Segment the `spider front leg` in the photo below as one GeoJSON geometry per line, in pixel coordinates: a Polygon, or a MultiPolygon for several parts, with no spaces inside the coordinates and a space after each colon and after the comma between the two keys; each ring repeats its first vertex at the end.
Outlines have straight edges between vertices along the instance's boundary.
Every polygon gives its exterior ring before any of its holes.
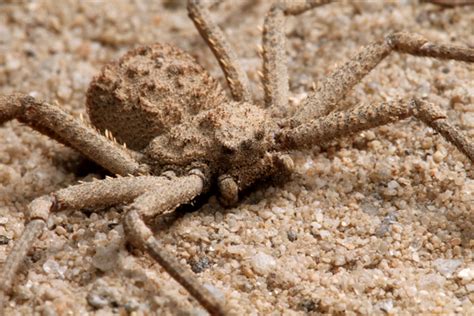
{"type": "Polygon", "coordinates": [[[438,5],[446,7],[450,7],[450,8],[458,6],[463,6],[474,5],[474,0],[423,0],[423,2],[429,2],[438,5]]]}
{"type": "Polygon", "coordinates": [[[10,120],[15,119],[60,142],[77,150],[90,159],[114,174],[119,174],[124,176],[129,174],[136,175],[148,173],[147,166],[139,164],[136,159],[140,155],[121,146],[114,141],[113,137],[107,138],[94,129],[77,120],[59,108],[51,105],[45,102],[40,102],[29,96],[20,94],[14,94],[9,96],[0,96],[0,124],[10,120]]]}
{"type": "Polygon", "coordinates": [[[416,99],[402,99],[395,102],[385,103],[378,105],[365,105],[359,106],[347,112],[334,112],[322,118],[316,119],[309,123],[301,125],[293,129],[285,130],[280,131],[276,136],[276,146],[279,150],[284,149],[297,149],[307,147],[329,141],[338,137],[352,135],[361,131],[395,122],[413,116],[417,118],[438,132],[454,145],[470,159],[474,164],[474,143],[468,139],[466,135],[447,121],[446,115],[436,106],[425,101],[416,99]]]}
{"type": "Polygon", "coordinates": [[[301,108],[295,115],[281,125],[294,127],[316,118],[323,117],[335,109],[337,102],[341,100],[353,86],[358,83],[387,56],[394,51],[402,53],[406,53],[417,56],[429,57],[441,59],[449,59],[468,62],[474,62],[474,49],[450,44],[442,44],[432,43],[421,36],[403,32],[399,32],[387,36],[383,41],[374,43],[362,48],[360,52],[343,65],[337,69],[320,83],[318,90],[308,96],[301,104],[301,108]]]}
{"type": "Polygon", "coordinates": [[[172,211],[178,206],[189,202],[204,191],[205,185],[208,180],[200,170],[195,169],[190,171],[189,175],[185,177],[171,179],[170,183],[166,185],[149,191],[140,196],[129,207],[124,222],[125,231],[130,242],[135,246],[139,248],[143,248],[178,282],[212,315],[226,315],[225,310],[220,301],[206,288],[200,284],[196,278],[187,267],[182,266],[177,259],[165,251],[163,246],[154,236],[151,230],[145,224],[144,219],[159,216],[166,212],[172,211]]]}
{"type": "Polygon", "coordinates": [[[142,194],[152,187],[156,188],[169,182],[167,178],[162,177],[140,176],[141,177],[110,178],[103,180],[75,185],[35,199],[28,205],[29,213],[29,220],[20,238],[16,242],[10,254],[7,258],[0,275],[0,315],[3,315],[4,301],[4,297],[11,289],[16,274],[20,266],[34,242],[41,233],[51,212],[56,212],[67,209],[79,209],[87,207],[105,207],[133,201],[136,197],[142,194]]]}
{"type": "Polygon", "coordinates": [[[200,0],[188,0],[188,13],[202,37],[210,48],[218,61],[227,81],[233,97],[237,101],[250,101],[251,97],[248,78],[245,72],[239,62],[235,54],[234,50],[227,41],[223,32],[222,31],[213,20],[209,11],[201,2],[200,0]]]}

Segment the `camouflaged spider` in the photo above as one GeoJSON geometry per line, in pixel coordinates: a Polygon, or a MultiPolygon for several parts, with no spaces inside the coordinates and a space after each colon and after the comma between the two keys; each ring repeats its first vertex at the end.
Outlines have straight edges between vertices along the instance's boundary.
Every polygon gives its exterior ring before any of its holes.
{"type": "Polygon", "coordinates": [[[474,49],[431,43],[419,36],[405,33],[395,33],[367,47],[321,82],[319,89],[305,99],[298,113],[291,117],[285,117],[288,99],[288,78],[285,57],[283,28],[285,15],[297,15],[331,0],[299,2],[282,2],[272,6],[265,20],[263,36],[263,82],[265,94],[265,109],[252,103],[246,76],[221,31],[213,22],[207,9],[197,1],[188,1],[189,15],[215,55],[226,77],[233,99],[229,100],[213,78],[187,54],[172,46],[160,44],[142,47],[131,51],[117,61],[106,65],[91,83],[87,97],[87,109],[94,128],[72,117],[56,107],[21,94],[0,97],[0,123],[16,119],[78,151],[117,176],[95,182],[78,184],[38,198],[30,202],[28,224],[4,265],[0,280],[1,287],[0,296],[2,306],[6,293],[11,289],[15,275],[29,250],[43,229],[50,213],[62,210],[127,204],[124,226],[129,241],[137,247],[143,248],[195,298],[212,314],[225,315],[225,306],[199,283],[190,271],[165,251],[146,224],[146,220],[170,211],[209,190],[211,184],[216,182],[223,204],[230,205],[237,202],[239,192],[262,178],[286,175],[291,172],[293,163],[286,151],[307,147],[410,117],[416,117],[437,131],[474,162],[474,146],[460,131],[446,121],[446,117],[436,106],[415,98],[407,98],[385,104],[357,106],[345,112],[333,112],[339,100],[382,60],[393,51],[421,56],[474,62],[474,49]]]}

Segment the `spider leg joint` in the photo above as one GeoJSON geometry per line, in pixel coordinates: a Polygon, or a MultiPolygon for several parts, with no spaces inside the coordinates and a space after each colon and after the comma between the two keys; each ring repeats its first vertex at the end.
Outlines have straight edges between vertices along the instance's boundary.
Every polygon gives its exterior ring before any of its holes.
{"type": "Polygon", "coordinates": [[[28,207],[29,209],[29,218],[30,220],[39,219],[46,221],[48,218],[51,211],[55,208],[56,202],[55,198],[51,196],[43,196],[34,200],[30,203],[28,207]]]}

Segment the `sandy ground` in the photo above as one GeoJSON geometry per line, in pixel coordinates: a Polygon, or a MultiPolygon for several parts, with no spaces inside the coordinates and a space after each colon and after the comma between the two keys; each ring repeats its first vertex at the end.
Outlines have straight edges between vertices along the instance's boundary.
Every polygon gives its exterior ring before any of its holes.
{"type": "MultiPolygon", "coordinates": [[[[201,281],[227,302],[227,306],[237,314],[261,315],[346,314],[474,314],[474,265],[472,255],[474,244],[474,177],[472,164],[452,146],[421,123],[411,119],[303,152],[293,153],[297,172],[281,186],[259,186],[243,197],[236,208],[222,209],[214,196],[208,197],[191,212],[183,212],[155,227],[156,234],[177,257],[195,271],[201,281]]],[[[111,1],[13,1],[0,3],[0,94],[21,91],[54,102],[74,115],[84,113],[85,92],[92,77],[104,63],[143,43],[170,42],[190,52],[215,76],[222,81],[220,69],[188,18],[182,1],[115,0],[111,1]]],[[[123,242],[122,207],[108,209],[61,212],[52,216],[45,231],[36,243],[18,276],[7,310],[8,315],[106,315],[117,314],[150,315],[155,314],[204,315],[199,305],[147,255],[127,248],[123,242]]],[[[287,21],[289,63],[294,109],[318,81],[363,46],[395,29],[421,33],[432,41],[457,43],[474,47],[474,8],[441,9],[431,5],[405,1],[393,4],[373,1],[328,5],[287,21]]],[[[25,208],[33,198],[75,183],[104,175],[74,152],[14,121],[0,127],[0,268],[24,226],[25,208]]],[[[378,102],[408,95],[422,96],[442,107],[453,121],[474,139],[474,65],[394,54],[384,61],[350,93],[340,106],[364,102],[378,102]]],[[[251,80],[256,101],[261,102],[262,92],[257,73],[261,65],[256,48],[260,41],[259,27],[269,6],[267,0],[225,2],[212,12],[231,40],[251,80]]]]}

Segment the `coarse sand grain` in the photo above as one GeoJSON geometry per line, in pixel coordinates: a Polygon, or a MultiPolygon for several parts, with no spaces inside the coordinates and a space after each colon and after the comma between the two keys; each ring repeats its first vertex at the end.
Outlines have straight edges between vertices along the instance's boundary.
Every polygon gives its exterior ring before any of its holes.
{"type": "MultiPolygon", "coordinates": [[[[416,120],[411,119],[317,147],[309,151],[291,153],[297,165],[295,174],[280,186],[261,185],[248,192],[235,208],[223,209],[212,194],[196,207],[154,224],[156,234],[171,252],[238,315],[371,314],[474,314],[474,265],[472,255],[474,244],[474,168],[467,158],[432,130],[416,120]]],[[[0,5],[0,94],[21,91],[52,102],[76,116],[85,112],[85,92],[92,77],[104,63],[141,44],[160,42],[171,43],[191,53],[224,85],[223,76],[217,63],[187,16],[184,1],[114,0],[101,1],[40,0],[36,1],[3,1],[0,5]]],[[[123,239],[122,206],[108,209],[60,212],[51,216],[47,231],[38,239],[18,275],[6,311],[8,315],[151,315],[203,315],[205,311],[162,268],[145,254],[126,246],[123,239]]],[[[301,101],[319,80],[365,45],[397,29],[420,33],[432,41],[454,43],[474,48],[474,7],[447,9],[407,0],[395,1],[361,1],[328,5],[288,19],[286,31],[292,110],[296,111],[301,101]]],[[[75,152],[12,120],[0,127],[0,269],[24,226],[26,205],[34,198],[80,181],[87,181],[104,175],[75,152]]],[[[391,54],[340,103],[341,109],[360,102],[380,102],[411,95],[424,97],[446,110],[449,118],[474,140],[474,64],[391,54]]],[[[262,38],[260,29],[270,2],[261,0],[225,1],[211,11],[232,43],[251,81],[254,97],[262,103],[262,91],[257,72],[262,66],[256,50],[262,38]]]]}

